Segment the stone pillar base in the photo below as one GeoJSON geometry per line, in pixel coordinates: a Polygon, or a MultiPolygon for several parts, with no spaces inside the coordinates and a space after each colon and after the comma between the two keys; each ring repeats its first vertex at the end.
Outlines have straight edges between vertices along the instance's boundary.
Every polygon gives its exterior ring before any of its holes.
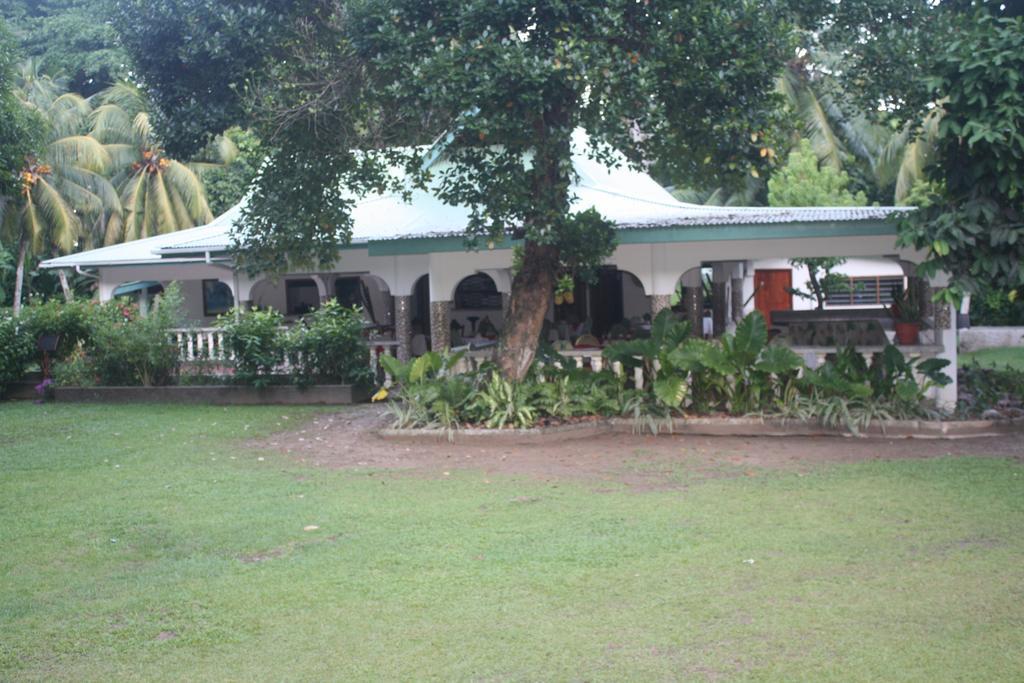
{"type": "Polygon", "coordinates": [[[743,291],[743,278],[732,278],[731,283],[731,317],[734,322],[739,322],[743,317],[744,300],[743,291]]]}
{"type": "Polygon", "coordinates": [[[719,337],[726,332],[727,316],[727,287],[725,282],[712,282],[712,301],[713,335],[719,337]]]}
{"type": "Polygon", "coordinates": [[[450,314],[452,301],[430,301],[430,322],[432,350],[436,352],[441,352],[450,349],[451,345],[450,314]]]}
{"type": "Polygon", "coordinates": [[[684,287],[684,296],[686,316],[691,326],[691,334],[698,337],[703,337],[703,304],[702,287],[684,287]]]}
{"type": "Polygon", "coordinates": [[[412,330],[411,326],[412,296],[394,296],[395,339],[398,343],[397,352],[398,359],[404,362],[409,360],[411,356],[411,342],[412,330]]]}
{"type": "Polygon", "coordinates": [[[663,310],[671,308],[671,301],[672,295],[666,294],[658,294],[649,296],[650,302],[652,320],[663,310]]]}

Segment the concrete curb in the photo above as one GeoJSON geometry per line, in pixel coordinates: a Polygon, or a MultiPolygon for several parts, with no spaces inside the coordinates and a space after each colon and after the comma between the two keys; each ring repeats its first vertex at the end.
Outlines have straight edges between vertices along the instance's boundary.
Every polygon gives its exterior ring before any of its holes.
{"type": "MultiPolygon", "coordinates": [[[[473,428],[452,430],[432,429],[382,429],[377,432],[381,437],[390,440],[442,439],[459,440],[486,440],[498,437],[526,443],[554,439],[569,439],[586,438],[612,433],[652,435],[645,425],[641,430],[632,419],[612,418],[608,420],[531,429],[481,429],[473,428]]],[[[659,435],[694,436],[769,437],[813,436],[850,437],[850,433],[842,429],[832,429],[815,422],[753,417],[693,417],[658,421],[659,435]]],[[[874,423],[859,436],[866,438],[880,438],[951,439],[991,437],[1024,431],[1024,417],[1004,420],[974,420],[952,421],[897,420],[874,423]]]]}
{"type": "Polygon", "coordinates": [[[378,435],[389,440],[453,439],[464,440],[486,440],[498,437],[523,442],[543,441],[553,438],[564,439],[578,439],[609,434],[616,430],[608,420],[600,420],[591,422],[525,429],[499,429],[473,428],[452,430],[436,429],[393,429],[387,428],[378,430],[378,435]]]}

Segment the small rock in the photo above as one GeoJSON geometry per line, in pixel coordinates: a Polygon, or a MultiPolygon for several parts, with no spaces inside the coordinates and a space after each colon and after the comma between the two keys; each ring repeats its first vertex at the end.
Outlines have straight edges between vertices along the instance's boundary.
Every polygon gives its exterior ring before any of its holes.
{"type": "Polygon", "coordinates": [[[1003,418],[1002,414],[998,411],[993,409],[988,409],[982,413],[981,418],[984,420],[997,420],[1003,418]]]}
{"type": "Polygon", "coordinates": [[[314,531],[319,529],[319,526],[315,525],[308,525],[303,528],[304,531],[314,531]]]}

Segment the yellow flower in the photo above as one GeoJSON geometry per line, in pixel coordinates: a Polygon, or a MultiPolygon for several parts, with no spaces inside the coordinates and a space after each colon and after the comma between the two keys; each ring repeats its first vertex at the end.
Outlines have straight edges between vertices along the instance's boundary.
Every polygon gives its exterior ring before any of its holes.
{"type": "Polygon", "coordinates": [[[384,400],[388,397],[388,389],[381,387],[371,398],[371,402],[376,402],[384,400]]]}

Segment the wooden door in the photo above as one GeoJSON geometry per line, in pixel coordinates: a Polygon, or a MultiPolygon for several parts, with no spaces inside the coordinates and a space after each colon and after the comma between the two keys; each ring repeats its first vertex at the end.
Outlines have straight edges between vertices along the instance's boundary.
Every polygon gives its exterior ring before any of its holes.
{"type": "Polygon", "coordinates": [[[755,309],[763,314],[768,325],[771,326],[772,322],[771,313],[775,311],[792,309],[792,273],[791,269],[757,269],[755,273],[754,281],[755,291],[755,309]]]}

